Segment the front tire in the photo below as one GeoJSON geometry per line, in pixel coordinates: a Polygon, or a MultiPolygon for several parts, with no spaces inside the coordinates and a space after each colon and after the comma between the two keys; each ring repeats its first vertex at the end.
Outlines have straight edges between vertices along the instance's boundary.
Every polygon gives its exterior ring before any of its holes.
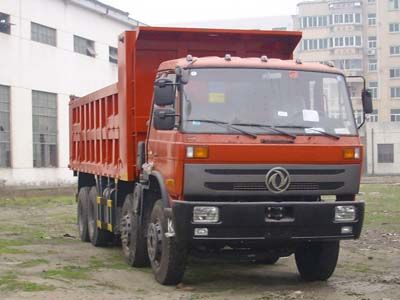
{"type": "Polygon", "coordinates": [[[338,259],[340,245],[339,241],[331,241],[329,242],[307,242],[297,247],[295,254],[296,265],[302,278],[307,281],[324,281],[331,277],[336,267],[338,259]]]}
{"type": "Polygon", "coordinates": [[[99,247],[101,246],[105,246],[109,243],[113,241],[113,234],[103,229],[97,228],[98,212],[97,203],[96,199],[98,194],[96,186],[92,186],[89,193],[88,210],[88,228],[90,240],[93,246],[99,247]]]}
{"type": "MultiPolygon", "coordinates": [[[[143,228],[140,223],[140,219],[136,211],[134,211],[138,200],[134,198],[133,194],[128,194],[125,199],[125,201],[122,209],[121,230],[121,241],[123,253],[127,262],[130,266],[137,267],[141,267],[148,266],[149,262],[147,252],[147,246],[143,228]]],[[[147,220],[145,212],[142,212],[145,221],[147,220]]]]}
{"type": "Polygon", "coordinates": [[[77,221],[80,239],[84,242],[88,242],[90,241],[88,229],[88,203],[90,187],[83,187],[79,189],[78,197],[77,210],[77,221]]]}
{"type": "Polygon", "coordinates": [[[163,204],[162,200],[158,200],[154,205],[151,215],[147,233],[147,245],[148,255],[155,278],[158,282],[164,285],[174,285],[180,283],[183,277],[186,263],[187,251],[186,247],[183,244],[176,241],[175,237],[166,237],[165,234],[167,231],[168,225],[168,221],[164,213],[163,204]]]}

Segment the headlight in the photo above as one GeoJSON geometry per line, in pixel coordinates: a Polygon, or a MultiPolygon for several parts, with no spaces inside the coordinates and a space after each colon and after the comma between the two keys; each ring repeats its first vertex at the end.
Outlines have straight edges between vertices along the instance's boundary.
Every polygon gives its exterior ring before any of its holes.
{"type": "Polygon", "coordinates": [[[196,223],[217,223],[219,220],[219,209],[218,207],[204,206],[195,206],[193,210],[193,222],[196,223]]]}
{"type": "Polygon", "coordinates": [[[209,154],[208,147],[206,146],[190,146],[186,147],[186,157],[189,158],[208,158],[209,154]]]}
{"type": "Polygon", "coordinates": [[[356,217],[356,210],[355,206],[336,206],[335,209],[335,221],[338,222],[348,222],[355,221],[356,217]]]}
{"type": "Polygon", "coordinates": [[[358,147],[354,147],[356,148],[345,148],[343,151],[343,155],[344,159],[360,159],[361,157],[361,149],[358,147]]]}

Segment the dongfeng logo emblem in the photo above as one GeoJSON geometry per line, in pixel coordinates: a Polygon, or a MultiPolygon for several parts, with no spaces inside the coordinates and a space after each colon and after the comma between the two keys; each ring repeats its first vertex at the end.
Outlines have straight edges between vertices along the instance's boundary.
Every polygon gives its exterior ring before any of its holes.
{"type": "Polygon", "coordinates": [[[277,167],[272,169],[266,174],[266,178],[265,183],[269,191],[275,193],[279,193],[283,192],[287,190],[290,184],[290,176],[287,170],[281,167],[277,167]]]}

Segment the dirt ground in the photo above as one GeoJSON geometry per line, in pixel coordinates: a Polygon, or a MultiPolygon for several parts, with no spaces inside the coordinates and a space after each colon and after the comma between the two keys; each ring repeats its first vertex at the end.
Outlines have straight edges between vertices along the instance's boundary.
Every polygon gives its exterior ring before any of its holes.
{"type": "Polygon", "coordinates": [[[136,269],[126,266],[119,247],[95,248],[88,243],[82,243],[77,238],[76,219],[75,215],[76,205],[72,196],[50,196],[14,198],[11,197],[0,199],[0,299],[177,299],[256,299],[261,300],[276,299],[371,300],[400,300],[400,185],[377,185],[369,184],[363,186],[359,197],[367,201],[366,222],[361,240],[343,242],[337,270],[328,282],[306,283],[301,281],[298,276],[293,257],[283,258],[275,265],[271,266],[258,265],[252,262],[235,264],[194,259],[190,261],[182,285],[175,287],[165,287],[156,283],[149,268],[136,269]]]}

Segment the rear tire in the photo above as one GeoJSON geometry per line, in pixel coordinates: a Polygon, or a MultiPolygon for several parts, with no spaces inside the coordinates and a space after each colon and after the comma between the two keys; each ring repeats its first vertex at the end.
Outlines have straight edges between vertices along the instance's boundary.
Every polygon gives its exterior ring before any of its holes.
{"type": "Polygon", "coordinates": [[[97,247],[101,246],[105,246],[109,243],[113,241],[113,234],[105,230],[101,229],[97,227],[98,213],[97,204],[96,199],[98,194],[97,189],[94,185],[89,191],[88,219],[88,228],[90,240],[92,244],[97,247]]]}
{"type": "MultiPolygon", "coordinates": [[[[134,211],[138,200],[134,198],[133,194],[128,194],[125,199],[122,210],[121,227],[121,241],[123,253],[127,262],[130,266],[137,267],[144,267],[149,265],[149,262],[147,252],[147,246],[143,228],[140,223],[140,219],[138,214],[134,211]]],[[[142,212],[145,223],[149,219],[146,216],[146,212],[142,212]]]]}
{"type": "Polygon", "coordinates": [[[89,193],[90,187],[81,187],[78,194],[77,213],[77,221],[80,239],[84,242],[88,242],[90,241],[88,229],[88,205],[89,193]]]}
{"type": "Polygon", "coordinates": [[[151,215],[147,233],[147,250],[152,269],[156,280],[163,285],[174,285],[180,283],[183,277],[185,269],[187,253],[186,247],[182,244],[176,241],[175,237],[166,238],[165,233],[167,232],[168,222],[167,218],[165,217],[162,200],[158,200],[154,205],[151,215]]]}
{"type": "Polygon", "coordinates": [[[297,267],[300,274],[303,279],[307,281],[324,281],[331,277],[336,267],[338,258],[340,245],[339,241],[333,241],[331,242],[307,242],[297,247],[295,254],[295,258],[297,267]]]}

